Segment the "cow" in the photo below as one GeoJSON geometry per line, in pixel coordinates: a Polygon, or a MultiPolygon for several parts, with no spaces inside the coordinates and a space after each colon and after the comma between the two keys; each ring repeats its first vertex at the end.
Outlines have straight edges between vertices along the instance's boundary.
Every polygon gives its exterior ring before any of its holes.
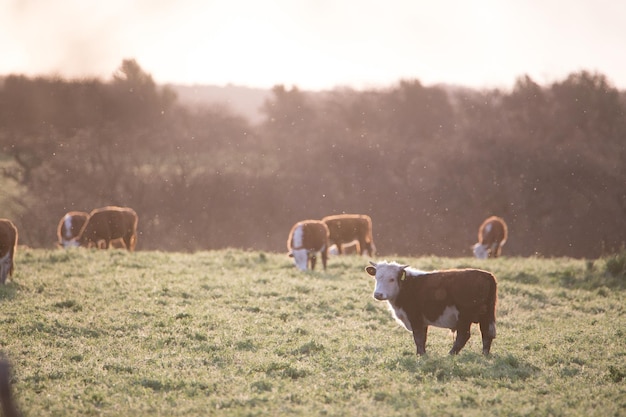
{"type": "Polygon", "coordinates": [[[330,233],[329,238],[330,243],[337,245],[337,250],[340,255],[343,253],[343,245],[348,244],[354,241],[358,242],[356,250],[361,256],[366,250],[369,256],[374,256],[375,249],[372,232],[372,222],[370,217],[366,215],[350,214],[343,214],[339,215],[325,216],[322,220],[328,227],[330,233]]]}
{"type": "Polygon", "coordinates": [[[14,269],[14,258],[17,246],[18,236],[18,231],[15,225],[9,219],[0,219],[0,284],[4,284],[8,276],[12,276],[14,269]]]}
{"type": "Polygon", "coordinates": [[[484,221],[479,228],[478,235],[478,242],[473,245],[473,252],[476,258],[481,259],[486,259],[491,257],[495,258],[501,256],[501,247],[505,244],[508,237],[508,229],[506,224],[502,218],[495,216],[491,216],[484,221]]]}
{"type": "Polygon", "coordinates": [[[125,248],[129,251],[134,251],[137,240],[137,231],[138,217],[136,213],[133,209],[125,207],[108,206],[101,208],[92,210],[89,215],[89,218],[83,227],[77,240],[80,246],[87,247],[94,245],[99,248],[101,247],[100,242],[104,242],[103,248],[108,249],[111,245],[111,241],[122,239],[125,248]]]}
{"type": "Polygon", "coordinates": [[[64,248],[78,246],[78,242],[76,239],[79,235],[82,228],[89,217],[88,213],[80,211],[70,211],[63,216],[59,222],[57,229],[58,245],[64,248]]]}
{"type": "Polygon", "coordinates": [[[376,263],[370,261],[370,265],[365,268],[366,272],[375,278],[376,283],[373,295],[376,300],[387,302],[394,318],[408,330],[412,332],[418,355],[424,355],[428,326],[432,326],[451,329],[456,335],[455,341],[449,353],[453,355],[459,353],[470,337],[470,328],[472,323],[479,323],[482,336],[483,354],[489,355],[492,341],[496,336],[496,323],[495,319],[497,296],[497,284],[495,276],[486,271],[475,269],[457,269],[426,272],[393,262],[389,263],[385,261],[376,263]]]}
{"type": "Polygon", "coordinates": [[[311,271],[315,269],[316,259],[316,254],[320,251],[324,270],[326,269],[327,263],[329,244],[329,232],[328,228],[324,222],[316,220],[305,220],[296,223],[291,229],[289,235],[287,243],[288,255],[293,258],[298,269],[305,271],[310,266],[311,271]]]}

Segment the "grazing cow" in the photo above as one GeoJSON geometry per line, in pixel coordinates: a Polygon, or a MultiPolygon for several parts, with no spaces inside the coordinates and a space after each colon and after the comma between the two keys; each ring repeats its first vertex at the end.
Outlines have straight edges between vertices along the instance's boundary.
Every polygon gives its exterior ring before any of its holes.
{"type": "Polygon", "coordinates": [[[340,215],[325,216],[322,220],[328,226],[329,232],[329,241],[337,246],[338,255],[343,253],[343,245],[351,243],[354,241],[359,242],[356,246],[357,251],[361,256],[366,250],[369,256],[373,256],[375,251],[372,230],[372,222],[370,217],[366,215],[344,214],[340,215]]]}
{"type": "Polygon", "coordinates": [[[321,252],[323,268],[326,269],[327,263],[329,244],[329,233],[328,228],[324,222],[316,220],[305,220],[297,223],[293,226],[289,234],[287,244],[289,256],[294,258],[296,266],[301,270],[307,270],[309,265],[311,270],[314,270],[316,262],[316,253],[321,252]]]}
{"type": "Polygon", "coordinates": [[[497,257],[501,255],[501,247],[505,244],[508,237],[508,229],[506,224],[502,218],[495,216],[491,216],[484,221],[479,228],[478,235],[478,242],[473,247],[473,251],[476,258],[482,259],[486,259],[490,257],[497,257]]]}
{"type": "Polygon", "coordinates": [[[18,235],[18,231],[15,225],[9,219],[0,219],[0,284],[4,284],[6,282],[7,276],[12,276],[14,269],[14,258],[17,246],[18,235]]]}
{"type": "Polygon", "coordinates": [[[121,239],[126,249],[130,251],[134,251],[137,239],[137,231],[138,217],[133,209],[124,207],[107,206],[99,209],[95,209],[89,214],[89,218],[81,230],[78,240],[80,246],[89,247],[93,245],[100,248],[100,242],[104,240],[104,248],[108,249],[113,241],[121,239]]]}
{"type": "Polygon", "coordinates": [[[69,211],[60,221],[57,230],[58,242],[59,246],[66,248],[71,247],[78,246],[78,242],[76,239],[79,235],[82,228],[89,217],[89,213],[78,211],[69,211]]]}
{"type": "Polygon", "coordinates": [[[408,330],[412,332],[418,355],[425,354],[425,348],[428,326],[448,328],[457,333],[453,346],[449,353],[456,354],[464,347],[470,336],[470,327],[472,323],[479,323],[482,336],[483,354],[489,354],[492,341],[496,336],[495,314],[497,297],[497,280],[490,272],[474,269],[464,269],[424,272],[394,262],[390,263],[385,262],[373,263],[365,268],[368,274],[375,277],[376,283],[373,297],[381,301],[387,301],[394,318],[408,330]]]}

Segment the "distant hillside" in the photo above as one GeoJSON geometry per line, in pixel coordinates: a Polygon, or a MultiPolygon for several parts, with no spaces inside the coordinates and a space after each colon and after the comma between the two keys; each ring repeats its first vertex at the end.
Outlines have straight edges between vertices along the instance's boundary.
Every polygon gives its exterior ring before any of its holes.
{"type": "Polygon", "coordinates": [[[263,116],[259,110],[263,103],[271,94],[271,90],[230,85],[224,87],[207,85],[182,85],[168,84],[167,86],[176,92],[181,103],[189,106],[222,104],[226,105],[237,113],[242,115],[255,124],[260,122],[263,116]]]}

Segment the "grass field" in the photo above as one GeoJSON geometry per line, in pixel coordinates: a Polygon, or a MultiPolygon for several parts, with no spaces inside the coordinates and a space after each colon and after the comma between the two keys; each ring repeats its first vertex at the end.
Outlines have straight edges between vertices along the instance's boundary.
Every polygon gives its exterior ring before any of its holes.
{"type": "Polygon", "coordinates": [[[361,416],[626,416],[626,279],[624,275],[626,254],[598,260],[512,258],[484,261],[472,259],[387,257],[421,269],[479,267],[494,272],[499,281],[498,334],[489,357],[482,357],[479,327],[472,326],[472,337],[459,356],[447,355],[453,341],[450,331],[431,327],[425,357],[417,357],[411,335],[394,322],[384,303],[372,299],[373,281],[364,271],[368,259],[352,256],[330,258],[328,271],[298,272],[286,255],[226,249],[198,254],[80,250],[24,250],[17,254],[15,276],[0,288],[1,321],[0,347],[13,365],[12,382],[16,400],[26,416],[182,416],[225,415],[241,416],[284,415],[361,416]]]}

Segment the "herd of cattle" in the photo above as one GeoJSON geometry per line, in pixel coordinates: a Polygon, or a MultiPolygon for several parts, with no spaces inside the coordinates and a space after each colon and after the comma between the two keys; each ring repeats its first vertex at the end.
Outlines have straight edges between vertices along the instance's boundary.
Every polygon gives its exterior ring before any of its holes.
{"type": "MultiPolygon", "coordinates": [[[[76,246],[103,248],[107,249],[113,245],[134,252],[137,240],[137,231],[138,217],[133,209],[125,207],[108,206],[101,208],[95,209],[89,213],[72,211],[63,216],[58,225],[57,232],[59,245],[65,248],[76,246]]],[[[18,231],[13,222],[7,219],[0,219],[0,284],[4,284],[8,276],[12,276],[14,269],[14,258],[17,246],[18,236],[18,231]]]]}
{"type": "MultiPolygon", "coordinates": [[[[495,276],[489,272],[477,269],[459,269],[425,272],[392,262],[385,261],[377,263],[371,262],[364,270],[376,280],[373,297],[380,301],[386,301],[393,317],[412,334],[419,355],[425,354],[427,332],[428,326],[446,328],[457,334],[449,354],[458,354],[470,338],[471,323],[479,323],[484,355],[489,355],[492,341],[496,336],[496,322],[497,282],[495,276]]],[[[356,253],[362,255],[366,251],[371,258],[375,250],[373,239],[371,218],[366,215],[334,215],[318,220],[306,220],[298,222],[291,229],[287,243],[288,252],[300,270],[315,269],[317,253],[320,253],[324,270],[327,265],[329,246],[336,245],[338,254],[342,253],[345,245],[356,245],[356,253]]],[[[492,215],[479,226],[478,241],[473,247],[474,256],[481,259],[500,256],[502,247],[508,238],[508,228],[503,219],[492,215]]]]}
{"type": "MultiPolygon", "coordinates": [[[[329,215],[319,220],[305,220],[295,223],[290,231],[287,243],[288,255],[293,258],[299,270],[315,269],[317,254],[321,255],[323,268],[326,269],[329,253],[343,254],[348,247],[354,247],[355,253],[362,255],[366,253],[369,257],[373,257],[376,249],[373,241],[372,220],[368,215],[358,214],[329,215]]],[[[127,207],[108,206],[95,209],[89,213],[78,211],[70,211],[60,219],[57,229],[58,245],[64,248],[83,246],[105,249],[113,247],[134,251],[137,241],[137,232],[138,216],[134,210],[127,207]]],[[[478,241],[473,247],[474,256],[481,259],[499,256],[508,236],[507,226],[503,219],[492,215],[479,226],[478,241]]],[[[14,257],[17,245],[18,231],[15,225],[9,219],[0,219],[0,284],[4,284],[8,276],[12,276],[14,268],[14,257]]]]}
{"type": "MultiPolygon", "coordinates": [[[[294,224],[289,234],[287,243],[288,255],[293,258],[296,265],[300,270],[315,269],[317,254],[321,255],[323,268],[326,269],[329,252],[334,248],[338,254],[342,254],[346,246],[354,245],[356,253],[362,255],[366,252],[371,258],[375,251],[372,229],[372,221],[369,216],[360,214],[329,215],[319,220],[304,220],[294,224]]],[[[495,216],[490,216],[480,225],[478,233],[478,241],[473,247],[473,251],[476,258],[483,259],[500,256],[502,247],[508,238],[508,227],[502,218],[495,216]]]]}
{"type": "MultiPolygon", "coordinates": [[[[497,280],[491,273],[476,269],[460,269],[425,272],[392,262],[383,261],[366,266],[366,272],[377,280],[373,296],[378,300],[387,302],[394,318],[412,333],[418,354],[424,354],[428,326],[448,328],[457,334],[450,354],[456,354],[464,347],[470,336],[471,323],[479,323],[482,336],[484,354],[489,354],[492,341],[496,337],[495,314],[497,295],[497,280]]],[[[349,247],[353,246],[357,254],[373,257],[375,253],[371,217],[361,214],[344,214],[324,217],[320,220],[306,220],[298,222],[291,228],[287,242],[288,254],[293,257],[297,268],[301,270],[315,269],[317,254],[321,254],[322,266],[326,269],[329,252],[334,248],[337,254],[341,254],[349,247]]],[[[73,211],[63,216],[57,227],[58,245],[65,248],[81,246],[107,249],[113,246],[134,251],[137,241],[138,216],[132,208],[108,206],[94,210],[89,213],[73,211]]],[[[508,229],[503,219],[492,215],[479,226],[478,241],[473,247],[474,256],[481,259],[500,256],[502,247],[508,238],[508,229]]],[[[13,260],[17,246],[18,230],[9,219],[0,219],[0,283],[4,284],[8,276],[12,276],[14,268],[13,260]]]]}

